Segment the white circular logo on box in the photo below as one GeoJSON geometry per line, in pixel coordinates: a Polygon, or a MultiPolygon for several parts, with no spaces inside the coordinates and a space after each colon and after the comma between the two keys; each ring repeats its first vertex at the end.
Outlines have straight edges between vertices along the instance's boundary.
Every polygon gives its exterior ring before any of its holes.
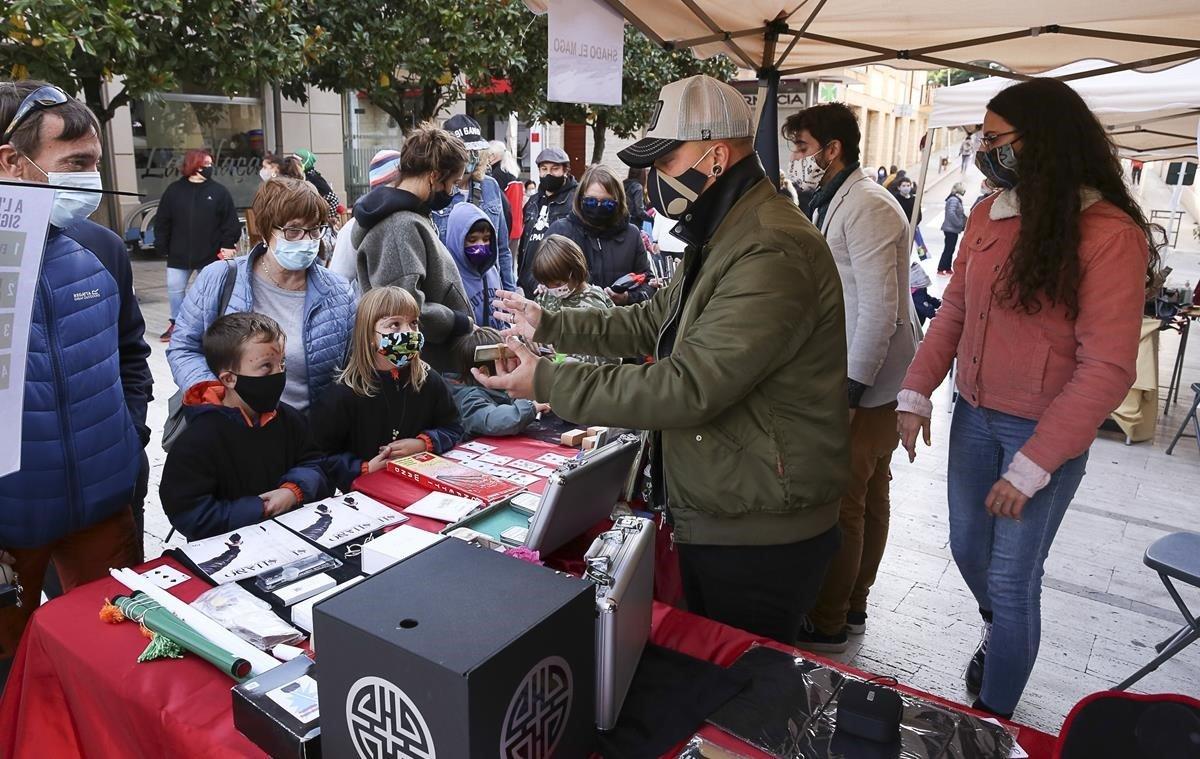
{"type": "Polygon", "coordinates": [[[547,759],[553,756],[558,743],[565,731],[573,699],[573,692],[571,668],[564,658],[553,656],[544,659],[534,666],[519,685],[510,702],[502,727],[500,748],[503,759],[547,759]]]}
{"type": "Polygon", "coordinates": [[[411,699],[399,688],[390,682],[379,677],[370,676],[359,679],[350,687],[346,702],[346,716],[352,742],[360,759],[436,759],[436,752],[430,732],[423,717],[411,699]]]}

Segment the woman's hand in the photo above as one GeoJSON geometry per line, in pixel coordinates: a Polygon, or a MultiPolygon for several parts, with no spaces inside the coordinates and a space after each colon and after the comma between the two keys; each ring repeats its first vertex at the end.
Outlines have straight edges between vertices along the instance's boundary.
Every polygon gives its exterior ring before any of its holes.
{"type": "Polygon", "coordinates": [[[539,415],[546,414],[550,413],[553,409],[549,403],[534,402],[534,406],[536,411],[539,415]]]}
{"type": "Polygon", "coordinates": [[[501,290],[497,290],[493,304],[497,310],[493,313],[497,319],[510,325],[502,334],[506,337],[513,335],[532,341],[539,325],[542,312],[541,307],[535,302],[517,293],[501,290]]]}
{"type": "Polygon", "coordinates": [[[931,418],[908,412],[899,412],[897,416],[897,428],[902,445],[908,453],[910,463],[915,461],[916,455],[916,443],[918,432],[922,434],[923,441],[928,448],[931,444],[931,418]]]}
{"type": "Polygon", "coordinates": [[[631,301],[631,297],[629,292],[619,293],[609,288],[605,288],[606,293],[616,306],[627,306],[631,301]]]}
{"type": "Polygon", "coordinates": [[[1020,521],[1023,510],[1029,499],[1006,479],[1000,478],[992,487],[985,501],[985,507],[989,514],[995,517],[1005,517],[1020,521]]]}
{"type": "Polygon", "coordinates": [[[265,518],[273,518],[288,511],[295,506],[297,502],[296,496],[289,488],[279,488],[264,493],[259,496],[263,503],[263,513],[265,518]]]}

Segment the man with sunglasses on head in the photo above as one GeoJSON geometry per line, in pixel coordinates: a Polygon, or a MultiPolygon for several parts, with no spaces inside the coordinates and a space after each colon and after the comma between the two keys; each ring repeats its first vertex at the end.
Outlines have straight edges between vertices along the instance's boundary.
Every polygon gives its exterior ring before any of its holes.
{"type": "Polygon", "coordinates": [[[819,589],[828,561],[838,547],[838,506],[848,474],[845,335],[841,285],[827,245],[794,203],[780,195],[753,152],[754,118],[737,90],[711,77],[696,76],[665,85],[647,137],[618,154],[627,165],[650,168],[646,196],[658,212],[678,221],[671,233],[688,245],[673,282],[648,301],[607,310],[567,309],[552,314],[514,293],[500,293],[499,316],[511,324],[509,343],[520,362],[498,362],[496,377],[475,376],[481,384],[517,397],[549,402],[560,416],[583,423],[653,430],[654,500],[671,524],[687,605],[692,612],[791,645],[819,589]],[[567,352],[603,356],[653,354],[656,362],[643,365],[555,364],[535,356],[517,336],[567,352]]]}
{"type": "Polygon", "coordinates": [[[143,318],[134,295],[132,272],[123,243],[116,235],[86,218],[101,204],[99,124],[87,107],[58,88],[36,81],[0,82],[0,180],[54,185],[54,199],[34,302],[25,371],[24,404],[21,431],[21,469],[0,479],[0,560],[14,568],[22,588],[20,607],[0,608],[0,659],[10,660],[29,617],[39,604],[46,568],[53,561],[64,591],[106,575],[109,568],[132,566],[141,560],[140,536],[132,511],[149,430],[144,423],[152,386],[143,318]]]}

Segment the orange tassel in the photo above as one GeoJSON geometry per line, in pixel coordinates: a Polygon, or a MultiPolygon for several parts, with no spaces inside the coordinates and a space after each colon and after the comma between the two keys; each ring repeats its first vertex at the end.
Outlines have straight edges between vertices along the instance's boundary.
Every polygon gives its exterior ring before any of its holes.
{"type": "Polygon", "coordinates": [[[123,622],[127,619],[124,614],[116,605],[112,604],[110,600],[106,598],[103,606],[99,613],[100,619],[104,622],[112,624],[123,622]]]}
{"type": "Polygon", "coordinates": [[[144,624],[140,624],[139,626],[142,635],[149,639],[153,639],[155,634],[148,628],[144,624]]]}

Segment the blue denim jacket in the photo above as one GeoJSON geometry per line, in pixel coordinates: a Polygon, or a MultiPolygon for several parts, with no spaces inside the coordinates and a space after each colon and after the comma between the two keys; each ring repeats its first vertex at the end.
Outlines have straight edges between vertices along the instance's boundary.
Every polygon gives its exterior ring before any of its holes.
{"type": "MultiPolygon", "coordinates": [[[[479,205],[487,215],[493,226],[498,232],[498,253],[497,266],[500,272],[501,284],[505,290],[514,291],[516,286],[516,279],[513,259],[509,244],[509,231],[503,212],[502,190],[496,180],[490,176],[485,176],[481,183],[482,199],[479,205]]],[[[432,212],[432,218],[437,228],[443,244],[449,245],[446,240],[448,221],[450,213],[457,204],[468,201],[470,189],[460,190],[454,195],[451,204],[439,211],[432,212]]],[[[475,180],[471,180],[471,185],[476,185],[475,180]]]]}

